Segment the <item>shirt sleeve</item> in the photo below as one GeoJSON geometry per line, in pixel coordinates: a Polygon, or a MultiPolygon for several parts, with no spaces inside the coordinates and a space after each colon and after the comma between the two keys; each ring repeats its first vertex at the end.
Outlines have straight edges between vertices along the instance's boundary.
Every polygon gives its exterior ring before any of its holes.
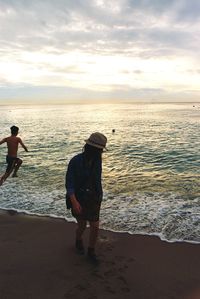
{"type": "Polygon", "coordinates": [[[69,162],[66,174],[65,186],[67,191],[67,193],[69,196],[75,193],[75,172],[74,165],[74,161],[73,159],[69,162]]]}

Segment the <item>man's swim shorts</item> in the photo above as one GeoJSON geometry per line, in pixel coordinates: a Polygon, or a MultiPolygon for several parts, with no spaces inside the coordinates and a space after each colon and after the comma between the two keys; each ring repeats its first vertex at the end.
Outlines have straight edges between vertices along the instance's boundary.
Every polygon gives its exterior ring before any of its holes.
{"type": "Polygon", "coordinates": [[[6,161],[8,165],[7,166],[6,171],[7,173],[11,171],[14,167],[15,165],[19,160],[19,158],[15,157],[11,157],[7,155],[6,157],[6,161]]]}

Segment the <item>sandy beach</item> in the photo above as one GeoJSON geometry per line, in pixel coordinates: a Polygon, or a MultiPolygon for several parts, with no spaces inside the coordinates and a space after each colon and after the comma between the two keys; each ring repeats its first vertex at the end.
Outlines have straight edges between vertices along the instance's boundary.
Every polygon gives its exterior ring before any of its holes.
{"type": "MultiPolygon", "coordinates": [[[[130,235],[126,233],[117,233],[101,230],[98,243],[97,250],[100,260],[100,266],[91,265],[86,257],[78,255],[74,249],[74,233],[77,226],[73,223],[69,223],[65,220],[31,216],[13,213],[9,211],[1,211],[0,218],[0,299],[18,298],[23,299],[55,299],[70,298],[77,299],[81,298],[85,299],[110,298],[123,299],[127,298],[134,299],[200,299],[200,245],[185,243],[169,243],[162,241],[157,237],[136,235],[130,235]]],[[[88,235],[86,231],[85,240],[86,244],[88,235]]]]}

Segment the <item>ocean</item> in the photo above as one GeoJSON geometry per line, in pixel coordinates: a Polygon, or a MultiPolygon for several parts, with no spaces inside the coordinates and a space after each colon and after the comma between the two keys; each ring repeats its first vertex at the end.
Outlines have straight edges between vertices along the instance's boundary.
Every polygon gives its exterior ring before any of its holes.
{"type": "MultiPolygon", "coordinates": [[[[10,135],[10,127],[15,124],[20,128],[19,135],[29,150],[28,154],[20,146],[18,154],[24,160],[18,178],[9,178],[0,188],[0,209],[10,209],[31,214],[65,218],[70,221],[75,221],[65,206],[65,175],[68,162],[76,154],[82,151],[84,140],[93,132],[101,132],[108,137],[108,151],[103,154],[103,182],[104,196],[101,212],[101,228],[133,234],[158,235],[161,239],[169,241],[181,241],[200,242],[200,104],[184,103],[164,103],[160,104],[146,103],[127,103],[121,104],[112,104],[53,105],[35,106],[24,105],[14,106],[0,106],[0,139],[10,135]]],[[[0,148],[0,174],[4,172],[6,167],[5,158],[7,151],[4,143],[0,148]]]]}

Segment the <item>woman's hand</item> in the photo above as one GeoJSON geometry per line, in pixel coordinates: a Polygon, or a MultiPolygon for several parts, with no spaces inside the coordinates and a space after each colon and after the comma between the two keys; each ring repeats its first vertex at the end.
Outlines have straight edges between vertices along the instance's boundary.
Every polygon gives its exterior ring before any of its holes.
{"type": "Polygon", "coordinates": [[[72,194],[71,196],[70,194],[70,199],[72,206],[72,208],[75,213],[76,214],[80,215],[82,211],[81,205],[80,204],[77,200],[74,194],[72,194]]]}

